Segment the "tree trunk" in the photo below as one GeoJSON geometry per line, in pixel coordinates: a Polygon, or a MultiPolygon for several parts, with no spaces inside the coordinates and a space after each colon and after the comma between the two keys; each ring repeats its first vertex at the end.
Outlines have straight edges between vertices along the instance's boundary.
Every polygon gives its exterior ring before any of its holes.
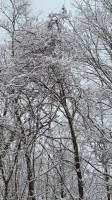
{"type": "Polygon", "coordinates": [[[4,200],[8,200],[8,181],[6,181],[4,182],[5,186],[4,199],[4,200]]]}
{"type": "MultiPolygon", "coordinates": [[[[109,179],[108,175],[105,175],[106,184],[107,194],[107,200],[111,200],[110,190],[109,185],[109,179]]],[[[105,174],[108,174],[107,167],[105,167],[105,174]]]]}
{"type": "Polygon", "coordinates": [[[73,146],[75,153],[75,164],[76,170],[78,181],[78,188],[79,196],[79,200],[83,200],[83,188],[82,177],[80,163],[79,155],[77,141],[76,142],[75,132],[74,132],[72,120],[71,121],[70,117],[68,117],[68,120],[71,134],[73,146]]]}
{"type": "MultiPolygon", "coordinates": [[[[70,130],[72,141],[73,147],[75,154],[74,152],[75,160],[75,164],[77,176],[78,182],[78,186],[79,200],[83,200],[84,193],[83,190],[82,173],[81,172],[80,161],[79,156],[78,147],[76,139],[75,132],[73,126],[73,117],[75,117],[71,115],[69,111],[67,106],[65,93],[64,90],[63,86],[61,83],[60,94],[61,102],[66,114],[66,118],[67,118],[70,130]]],[[[75,113],[74,114],[75,116],[75,113]]]]}
{"type": "Polygon", "coordinates": [[[27,177],[28,181],[28,197],[29,195],[28,200],[33,199],[31,200],[35,200],[34,193],[34,180],[32,180],[33,176],[32,171],[31,163],[30,159],[28,155],[26,155],[27,170],[27,174],[28,178],[27,177]]]}

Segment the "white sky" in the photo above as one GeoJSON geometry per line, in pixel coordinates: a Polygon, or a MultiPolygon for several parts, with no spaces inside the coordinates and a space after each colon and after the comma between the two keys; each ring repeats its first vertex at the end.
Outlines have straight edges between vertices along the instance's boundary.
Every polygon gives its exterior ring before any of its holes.
{"type": "MultiPolygon", "coordinates": [[[[63,5],[64,5],[68,12],[69,11],[70,11],[72,7],[71,4],[72,1],[73,3],[73,0],[30,0],[31,4],[31,8],[32,12],[35,16],[38,16],[40,13],[40,17],[42,20],[47,18],[48,15],[53,12],[59,12],[61,9],[63,5]]],[[[3,41],[4,44],[4,40],[6,37],[5,31],[2,30],[4,29],[0,29],[0,40],[1,38],[0,45],[3,41]]]]}
{"type": "Polygon", "coordinates": [[[71,0],[31,0],[32,8],[32,9],[35,14],[37,13],[37,14],[42,11],[42,14],[43,12],[45,16],[48,16],[48,14],[54,12],[59,12],[57,11],[61,10],[62,6],[65,5],[66,9],[69,11],[71,8],[71,0]]]}

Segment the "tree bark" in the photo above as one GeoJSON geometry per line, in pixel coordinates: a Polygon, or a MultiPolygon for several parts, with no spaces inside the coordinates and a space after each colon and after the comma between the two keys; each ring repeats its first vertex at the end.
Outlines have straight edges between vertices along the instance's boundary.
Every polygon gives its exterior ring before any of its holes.
{"type": "Polygon", "coordinates": [[[106,183],[107,195],[107,200],[111,200],[110,190],[109,183],[109,178],[108,174],[107,167],[105,167],[105,175],[106,173],[105,178],[106,183]]]}
{"type": "Polygon", "coordinates": [[[73,146],[75,153],[75,164],[76,170],[78,181],[78,186],[79,196],[79,200],[83,200],[83,187],[82,178],[81,169],[79,156],[78,147],[76,139],[75,134],[73,127],[73,125],[72,121],[68,118],[69,125],[72,139],[73,146]]]}
{"type": "Polygon", "coordinates": [[[28,194],[30,197],[31,198],[28,197],[28,200],[30,199],[35,200],[34,193],[34,180],[32,180],[33,176],[32,175],[31,163],[30,159],[28,155],[26,155],[27,171],[28,179],[27,177],[28,181],[28,194]]]}
{"type": "Polygon", "coordinates": [[[79,156],[78,145],[76,139],[75,132],[73,126],[73,118],[69,111],[67,106],[65,93],[64,90],[62,83],[61,85],[60,95],[61,97],[61,103],[65,111],[67,120],[68,120],[69,127],[71,135],[73,147],[75,153],[74,154],[75,160],[75,164],[77,176],[78,182],[78,186],[79,200],[83,200],[84,194],[83,187],[82,176],[80,162],[79,156]]]}
{"type": "Polygon", "coordinates": [[[4,199],[4,200],[8,200],[8,181],[6,181],[4,182],[5,186],[4,199]]]}

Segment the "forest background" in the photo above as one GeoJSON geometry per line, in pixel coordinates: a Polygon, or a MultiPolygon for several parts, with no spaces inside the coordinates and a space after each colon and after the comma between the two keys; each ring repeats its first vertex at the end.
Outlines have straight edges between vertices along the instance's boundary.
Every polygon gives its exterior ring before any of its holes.
{"type": "Polygon", "coordinates": [[[72,1],[72,12],[68,12],[65,6],[58,12],[51,12],[46,20],[41,19],[40,15],[35,16],[31,12],[31,3],[27,0],[12,0],[4,1],[0,0],[0,27],[4,32],[6,37],[3,43],[0,44],[0,199],[3,200],[91,200],[111,200],[112,196],[112,94],[112,0],[92,0],[72,1]]]}

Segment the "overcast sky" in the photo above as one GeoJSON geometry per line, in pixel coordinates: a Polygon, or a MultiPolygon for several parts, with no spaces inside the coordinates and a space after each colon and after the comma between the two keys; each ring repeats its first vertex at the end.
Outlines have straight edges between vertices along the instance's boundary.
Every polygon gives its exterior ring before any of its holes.
{"type": "Polygon", "coordinates": [[[32,4],[32,8],[35,14],[37,13],[38,14],[41,10],[44,14],[43,15],[47,16],[49,13],[54,12],[59,12],[57,11],[61,10],[62,6],[65,5],[66,9],[69,10],[70,10],[71,6],[70,2],[72,1],[70,0],[31,0],[32,4]]]}
{"type": "MultiPolygon", "coordinates": [[[[41,13],[40,17],[42,20],[47,18],[48,15],[53,12],[57,12],[61,10],[62,6],[64,5],[68,12],[69,11],[71,10],[71,1],[73,2],[73,0],[29,0],[31,1],[31,7],[32,13],[36,16],[41,13]]],[[[1,39],[0,43],[2,43],[3,42],[4,44],[4,40],[6,37],[6,33],[7,32],[3,31],[3,29],[0,29],[0,39],[1,39]]]]}

